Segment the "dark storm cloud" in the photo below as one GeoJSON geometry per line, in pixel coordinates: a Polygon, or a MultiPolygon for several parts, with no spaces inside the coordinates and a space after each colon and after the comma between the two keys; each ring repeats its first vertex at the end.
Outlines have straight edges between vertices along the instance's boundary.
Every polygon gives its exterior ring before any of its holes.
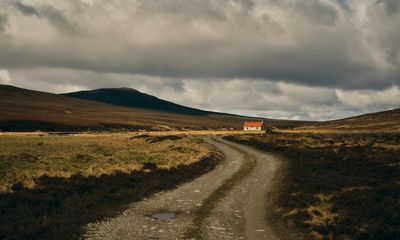
{"type": "Polygon", "coordinates": [[[7,17],[0,14],[0,33],[4,31],[5,31],[6,26],[7,22],[7,17]]]}
{"type": "MultiPolygon", "coordinates": [[[[186,0],[164,1],[154,0],[138,0],[138,6],[141,12],[141,13],[154,14],[155,16],[164,15],[174,18],[177,18],[186,21],[192,22],[198,20],[214,22],[220,22],[226,19],[225,13],[221,7],[217,4],[212,4],[208,1],[200,0],[191,0],[189,4],[186,0]]],[[[242,1],[236,0],[232,2],[237,2],[241,3],[242,1]]]]}
{"type": "Polygon", "coordinates": [[[76,25],[72,24],[62,12],[50,6],[46,6],[41,11],[45,18],[51,23],[58,29],[63,32],[70,33],[77,33],[78,30],[76,25]]]}
{"type": "Polygon", "coordinates": [[[173,79],[193,79],[201,81],[226,80],[237,78],[290,83],[301,85],[347,89],[383,89],[399,84],[400,72],[400,15],[395,13],[399,5],[397,0],[366,1],[362,0],[311,0],[305,1],[283,0],[217,0],[181,0],[169,1],[159,0],[107,1],[75,0],[43,1],[7,1],[0,3],[8,12],[11,28],[8,37],[0,39],[0,67],[9,69],[40,68],[59,68],[102,73],[117,73],[158,77],[170,79],[172,86],[173,79]]]}
{"type": "Polygon", "coordinates": [[[400,1],[398,0],[377,0],[377,3],[380,4],[384,4],[387,12],[389,14],[395,14],[399,11],[400,7],[400,1]]]}
{"type": "Polygon", "coordinates": [[[349,10],[349,7],[348,0],[337,0],[337,3],[343,8],[349,10]]]}
{"type": "Polygon", "coordinates": [[[331,6],[322,4],[318,1],[313,0],[315,1],[305,1],[309,4],[304,8],[301,8],[305,15],[310,17],[312,19],[312,23],[319,23],[328,25],[332,25],[335,23],[336,19],[336,9],[331,6]]]}
{"type": "MultiPolygon", "coordinates": [[[[299,14],[311,21],[311,24],[322,24],[331,25],[335,23],[336,17],[336,10],[332,4],[328,4],[327,2],[318,0],[296,1],[287,1],[273,0],[273,3],[277,5],[281,8],[284,8],[288,10],[292,10],[294,14],[299,14]]],[[[339,1],[340,5],[344,5],[343,1],[339,1]]]]}
{"type": "Polygon", "coordinates": [[[14,6],[22,13],[28,15],[34,15],[38,16],[39,15],[37,10],[33,7],[28,5],[25,5],[24,3],[17,1],[15,3],[14,1],[14,6]]]}
{"type": "Polygon", "coordinates": [[[35,8],[35,7],[28,5],[18,1],[17,1],[13,3],[16,9],[20,12],[25,15],[32,15],[37,17],[46,19],[49,23],[55,26],[60,32],[69,33],[75,33],[78,31],[77,30],[76,26],[69,21],[63,12],[57,9],[50,5],[41,5],[35,8]]]}

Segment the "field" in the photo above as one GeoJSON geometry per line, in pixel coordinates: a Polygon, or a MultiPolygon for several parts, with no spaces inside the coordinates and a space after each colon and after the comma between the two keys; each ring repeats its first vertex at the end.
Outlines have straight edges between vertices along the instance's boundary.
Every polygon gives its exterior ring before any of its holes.
{"type": "Polygon", "coordinates": [[[180,135],[150,135],[127,133],[109,134],[64,134],[27,133],[23,134],[0,134],[0,184],[1,188],[0,197],[0,239],[65,239],[78,238],[81,228],[84,224],[117,214],[130,202],[139,200],[157,191],[173,188],[178,184],[191,179],[212,169],[217,164],[219,157],[218,153],[199,138],[180,135]]]}
{"type": "Polygon", "coordinates": [[[213,169],[221,157],[215,150],[201,140],[204,135],[229,135],[228,139],[247,144],[266,151],[275,153],[283,157],[282,177],[274,195],[273,218],[299,233],[306,239],[400,239],[400,133],[392,132],[375,133],[371,132],[333,133],[329,131],[305,132],[293,130],[263,134],[238,131],[179,131],[157,132],[93,133],[47,133],[41,132],[0,134],[0,239],[79,239],[84,224],[120,214],[131,201],[139,201],[155,192],[173,188],[213,169]]]}
{"type": "Polygon", "coordinates": [[[279,190],[274,199],[274,217],[290,227],[296,229],[306,239],[400,239],[400,133],[354,133],[350,134],[338,133],[273,133],[262,136],[250,135],[230,136],[229,139],[250,145],[263,150],[276,153],[284,157],[284,176],[280,181],[279,190]]]}

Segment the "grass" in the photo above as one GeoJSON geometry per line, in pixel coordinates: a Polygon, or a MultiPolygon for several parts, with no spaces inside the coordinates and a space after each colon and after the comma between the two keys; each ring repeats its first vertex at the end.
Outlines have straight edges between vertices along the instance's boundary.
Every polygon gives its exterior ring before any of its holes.
{"type": "Polygon", "coordinates": [[[159,168],[169,169],[182,164],[186,165],[196,162],[210,152],[209,146],[191,137],[180,137],[174,140],[164,139],[154,142],[154,138],[137,138],[131,134],[106,134],[56,135],[0,135],[0,142],[1,149],[0,156],[0,183],[1,191],[9,191],[14,183],[20,182],[27,187],[33,188],[35,184],[34,180],[39,177],[45,175],[52,177],[68,177],[77,173],[87,176],[98,176],[102,174],[108,174],[116,171],[129,172],[136,170],[142,170],[145,163],[154,163],[159,168]]]}
{"type": "Polygon", "coordinates": [[[79,239],[83,228],[87,223],[114,216],[122,211],[129,203],[140,200],[158,191],[173,188],[181,183],[192,179],[214,168],[220,158],[218,153],[198,138],[179,136],[142,136],[130,134],[84,134],[72,135],[19,134],[0,136],[1,155],[0,159],[1,179],[0,206],[0,239],[79,239]]]}
{"type": "Polygon", "coordinates": [[[260,149],[280,154],[286,158],[286,172],[280,184],[278,193],[274,200],[274,214],[290,227],[296,229],[301,232],[305,239],[400,239],[400,133],[360,133],[344,134],[280,133],[261,136],[250,135],[232,136],[229,139],[254,146],[260,149]]]}

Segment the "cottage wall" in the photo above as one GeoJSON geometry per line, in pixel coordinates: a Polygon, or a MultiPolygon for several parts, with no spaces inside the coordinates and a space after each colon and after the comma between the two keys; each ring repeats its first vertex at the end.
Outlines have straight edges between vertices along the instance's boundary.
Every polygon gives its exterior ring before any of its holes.
{"type": "Polygon", "coordinates": [[[263,129],[260,127],[244,127],[244,130],[247,131],[260,131],[263,129]]]}

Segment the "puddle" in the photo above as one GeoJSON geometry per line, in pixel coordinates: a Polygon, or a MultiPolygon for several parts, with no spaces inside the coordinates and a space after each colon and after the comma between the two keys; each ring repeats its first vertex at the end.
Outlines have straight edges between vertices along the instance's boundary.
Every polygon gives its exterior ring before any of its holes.
{"type": "Polygon", "coordinates": [[[176,213],[172,212],[159,212],[161,213],[156,213],[150,216],[154,219],[159,220],[168,220],[172,219],[176,217],[176,213]]]}

